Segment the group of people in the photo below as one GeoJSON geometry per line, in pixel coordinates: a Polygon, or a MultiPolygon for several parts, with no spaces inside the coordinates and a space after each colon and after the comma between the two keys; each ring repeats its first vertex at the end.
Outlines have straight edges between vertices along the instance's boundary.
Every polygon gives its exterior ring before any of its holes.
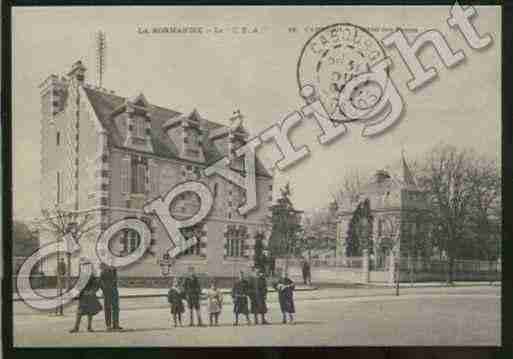
{"type": "MultiPolygon", "coordinates": [[[[87,330],[92,332],[92,318],[103,309],[105,313],[105,323],[108,331],[118,331],[123,329],[119,324],[119,294],[117,284],[117,273],[115,268],[102,263],[100,277],[91,276],[87,284],[79,296],[75,324],[69,333],[75,333],[79,331],[82,316],[87,316],[87,330]],[[104,305],[102,306],[96,295],[99,289],[103,291],[104,305]]],[[[267,281],[264,272],[253,269],[251,275],[247,278],[242,270],[230,293],[233,301],[234,326],[239,325],[239,317],[243,314],[248,325],[251,325],[250,312],[254,317],[254,324],[269,324],[266,315],[268,311],[267,304],[267,281]]],[[[167,297],[174,326],[182,326],[182,316],[185,312],[185,302],[189,311],[189,326],[195,326],[194,316],[196,316],[198,326],[204,326],[201,314],[201,308],[202,290],[200,280],[191,266],[188,275],[180,280],[171,280],[171,285],[167,297]]],[[[295,310],[293,294],[295,286],[284,271],[279,280],[273,285],[278,293],[279,302],[282,315],[282,323],[294,324],[294,316],[295,310]]],[[[211,280],[209,287],[206,291],[208,313],[210,326],[219,325],[219,317],[223,307],[223,294],[218,287],[215,280],[211,280]]]]}
{"type": "MultiPolygon", "coordinates": [[[[106,327],[108,331],[118,331],[123,329],[119,324],[119,294],[117,284],[117,272],[115,267],[108,266],[102,262],[100,269],[100,277],[91,276],[86,285],[79,295],[75,323],[69,333],[75,333],[79,331],[82,316],[87,316],[87,330],[91,332],[94,331],[92,327],[92,318],[102,310],[104,310],[106,327]],[[95,293],[101,288],[103,295],[104,303],[103,308],[95,293]]],[[[85,259],[81,259],[81,265],[91,265],[85,259]]]]}
{"type": "MultiPolygon", "coordinates": [[[[233,325],[238,327],[240,315],[244,316],[248,325],[251,325],[250,312],[254,317],[254,324],[269,324],[266,318],[267,310],[267,281],[263,272],[253,269],[253,273],[247,279],[242,271],[233,286],[231,293],[233,304],[234,321],[233,325]]],[[[194,326],[194,312],[196,312],[197,326],[203,326],[200,301],[202,292],[200,282],[192,266],[187,276],[180,282],[173,279],[168,295],[174,327],[182,326],[182,315],[185,311],[184,300],[186,303],[190,313],[189,326],[194,326]]],[[[283,316],[282,322],[287,324],[287,314],[291,323],[295,322],[293,316],[295,312],[293,293],[295,286],[285,273],[274,285],[278,293],[280,306],[283,316]]],[[[215,280],[212,280],[206,293],[210,327],[219,325],[219,317],[223,307],[223,294],[219,289],[215,280]]]]}

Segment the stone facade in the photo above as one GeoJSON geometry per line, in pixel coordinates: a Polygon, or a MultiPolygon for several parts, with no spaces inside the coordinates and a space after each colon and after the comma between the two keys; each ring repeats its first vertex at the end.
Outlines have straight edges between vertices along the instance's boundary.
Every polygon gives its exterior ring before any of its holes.
{"type": "MultiPolygon", "coordinates": [[[[57,203],[62,209],[93,212],[99,227],[81,239],[82,255],[86,255],[98,266],[95,245],[100,232],[116,221],[129,217],[139,217],[149,224],[152,234],[152,245],[148,252],[139,262],[119,270],[120,276],[135,278],[162,277],[159,261],[172,245],[165,230],[156,217],[145,214],[142,210],[145,203],[167,192],[179,183],[189,180],[199,181],[208,186],[214,196],[213,208],[194,233],[184,234],[190,240],[197,241],[193,248],[181,253],[171,269],[171,275],[179,275],[193,265],[198,272],[209,276],[231,277],[253,265],[254,236],[259,232],[265,232],[264,243],[269,235],[264,226],[272,199],[272,177],[257,159],[256,180],[258,207],[245,215],[240,215],[237,210],[245,201],[245,191],[218,175],[204,176],[204,169],[245,143],[249,135],[241,124],[235,129],[204,119],[196,109],[188,115],[150,104],[142,93],[132,99],[121,97],[107,90],[87,85],[85,81],[86,68],[78,61],[66,77],[51,76],[41,84],[42,121],[41,186],[41,209],[52,208],[57,203]]],[[[170,214],[176,218],[186,217],[194,214],[200,204],[194,194],[186,193],[171,203],[170,214]]],[[[121,255],[128,253],[139,244],[136,233],[120,232],[110,246],[121,255]]],[[[54,275],[55,261],[50,257],[43,261],[42,270],[48,275],[54,275]]],[[[41,244],[56,240],[49,234],[41,234],[41,244]]],[[[242,158],[232,161],[233,168],[242,168],[242,158]]],[[[71,272],[76,274],[76,257],[71,272]]]]}

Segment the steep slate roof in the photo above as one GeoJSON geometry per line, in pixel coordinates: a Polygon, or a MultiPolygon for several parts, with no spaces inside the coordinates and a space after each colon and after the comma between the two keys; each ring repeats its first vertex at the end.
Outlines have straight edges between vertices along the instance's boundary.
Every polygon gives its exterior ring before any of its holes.
{"type": "Polygon", "coordinates": [[[382,194],[388,191],[399,190],[403,189],[413,191],[418,191],[419,189],[416,184],[414,176],[407,163],[403,154],[402,153],[401,170],[401,176],[398,176],[394,173],[384,170],[377,171],[371,181],[362,188],[362,193],[382,194]]]}
{"type": "Polygon", "coordinates": [[[402,185],[386,171],[382,170],[383,171],[377,171],[370,181],[361,188],[360,193],[363,195],[378,194],[382,194],[389,191],[393,191],[401,189],[402,185]],[[382,175],[378,175],[379,172],[382,175]]]}
{"type": "MultiPolygon", "coordinates": [[[[87,96],[98,119],[101,123],[108,133],[110,140],[114,147],[124,148],[124,137],[119,129],[126,116],[125,112],[115,113],[115,110],[120,108],[125,103],[127,99],[116,95],[85,86],[83,88],[87,96]]],[[[170,119],[185,115],[176,111],[154,105],[149,105],[149,113],[151,120],[151,138],[154,154],[161,157],[170,158],[188,161],[179,157],[177,147],[163,129],[165,123],[170,119]]],[[[210,132],[227,126],[203,119],[203,125],[206,127],[207,133],[202,144],[206,164],[209,165],[222,158],[225,154],[221,152],[220,147],[215,145],[215,142],[208,139],[210,132]]],[[[272,177],[262,164],[258,157],[256,160],[256,171],[257,175],[261,176],[272,177]]],[[[188,116],[200,117],[196,109],[188,116]]]]}

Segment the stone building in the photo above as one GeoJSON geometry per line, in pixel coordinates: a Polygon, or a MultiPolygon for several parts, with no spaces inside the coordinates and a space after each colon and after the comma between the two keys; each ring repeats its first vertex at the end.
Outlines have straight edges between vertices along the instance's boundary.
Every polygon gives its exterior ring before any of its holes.
{"type": "MultiPolygon", "coordinates": [[[[194,245],[179,255],[171,270],[171,275],[183,273],[190,266],[194,266],[198,272],[217,277],[231,277],[252,265],[254,240],[257,233],[265,232],[264,243],[268,237],[264,224],[272,198],[272,177],[257,159],[256,164],[256,177],[258,208],[242,216],[236,211],[245,201],[245,190],[217,175],[205,177],[201,171],[245,143],[249,135],[241,122],[236,126],[228,127],[206,119],[196,110],[186,114],[151,104],[142,93],[130,99],[121,97],[109,91],[86,84],[86,69],[79,60],[65,76],[50,75],[40,86],[42,107],[41,128],[41,208],[51,208],[56,204],[65,209],[93,213],[100,226],[81,240],[82,255],[87,254],[95,265],[99,264],[94,251],[96,240],[100,232],[116,221],[130,217],[139,217],[149,224],[152,234],[152,247],[139,262],[119,270],[119,276],[133,279],[162,277],[159,262],[172,245],[159,220],[142,212],[143,204],[165,193],[177,184],[187,180],[195,180],[207,184],[214,196],[213,209],[204,221],[190,230],[182,231],[187,240],[194,241],[194,245]]],[[[200,205],[197,196],[189,192],[184,194],[172,202],[169,213],[176,218],[191,217],[200,205]]],[[[118,233],[111,246],[113,252],[124,255],[134,250],[139,244],[138,233],[126,230],[118,233]]],[[[52,275],[55,262],[51,258],[43,261],[43,271],[52,275]]],[[[42,244],[55,240],[50,234],[41,235],[42,244]]],[[[232,161],[233,168],[242,168],[242,157],[232,161]]]]}
{"type": "MultiPolygon", "coordinates": [[[[363,271],[367,278],[363,280],[367,282],[369,269],[393,272],[398,253],[403,258],[411,254],[414,242],[425,235],[429,235],[428,224],[424,217],[428,210],[426,193],[419,189],[412,173],[403,156],[401,175],[397,176],[387,170],[378,170],[368,183],[362,186],[353,198],[346,200],[340,207],[338,211],[338,234],[339,242],[337,248],[337,257],[342,261],[346,258],[347,232],[356,207],[365,200],[369,201],[372,216],[371,241],[372,250],[364,255],[363,262],[363,271]]],[[[389,280],[393,281],[393,276],[389,275],[389,280]]]]}

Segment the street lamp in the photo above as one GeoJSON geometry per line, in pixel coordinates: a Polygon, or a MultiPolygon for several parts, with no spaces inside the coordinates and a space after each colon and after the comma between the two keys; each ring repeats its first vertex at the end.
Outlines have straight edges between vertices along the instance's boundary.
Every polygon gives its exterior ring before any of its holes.
{"type": "Polygon", "coordinates": [[[414,261],[416,260],[416,256],[414,259],[411,254],[413,242],[417,240],[416,236],[417,232],[417,223],[415,222],[411,222],[410,225],[410,229],[409,233],[410,237],[410,241],[408,254],[409,260],[409,269],[410,285],[413,286],[413,279],[414,265],[414,261]]]}
{"type": "Polygon", "coordinates": [[[174,262],[175,261],[171,258],[170,257],[168,253],[165,253],[162,258],[159,262],[159,264],[161,271],[162,275],[166,277],[169,276],[170,272],[170,268],[173,266],[174,262]]]}
{"type": "Polygon", "coordinates": [[[358,225],[358,231],[360,242],[363,245],[362,252],[364,268],[363,269],[366,277],[365,282],[369,282],[369,255],[368,255],[370,235],[370,225],[371,227],[370,220],[364,216],[359,219],[358,225]]]}
{"type": "MultiPolygon", "coordinates": [[[[69,222],[67,226],[66,233],[69,233],[74,241],[77,242],[78,233],[78,224],[77,222],[73,220],[73,221],[69,222]]],[[[67,289],[70,290],[71,288],[71,252],[69,249],[66,254],[67,258],[67,289]]]]}
{"type": "Polygon", "coordinates": [[[396,296],[400,295],[399,294],[400,272],[400,250],[401,228],[399,222],[399,218],[393,214],[392,216],[387,216],[383,218],[384,220],[383,225],[385,226],[384,233],[386,233],[384,240],[384,245],[387,249],[387,253],[389,253],[389,264],[392,268],[391,267],[391,272],[392,278],[396,288],[396,296]]]}

